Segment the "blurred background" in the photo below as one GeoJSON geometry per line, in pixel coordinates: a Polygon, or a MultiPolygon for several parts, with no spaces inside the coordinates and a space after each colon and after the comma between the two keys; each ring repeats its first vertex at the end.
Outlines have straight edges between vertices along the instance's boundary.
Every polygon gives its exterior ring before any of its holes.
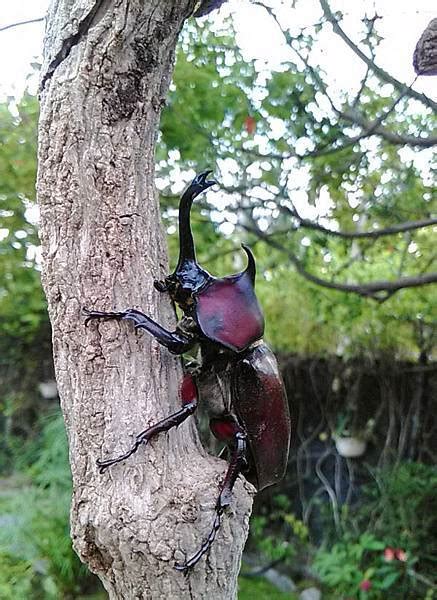
{"type": "MultiPolygon", "coordinates": [[[[435,165],[437,142],[437,79],[421,77],[415,81],[411,60],[416,42],[436,12],[433,0],[420,0],[412,5],[386,0],[353,3],[337,0],[230,2],[207,19],[188,21],[180,37],[173,81],[161,121],[156,176],[172,265],[177,253],[177,207],[179,194],[199,169],[212,168],[221,188],[210,192],[193,208],[193,226],[200,263],[217,276],[239,271],[243,263],[241,241],[251,245],[258,261],[257,292],[267,317],[266,339],[278,355],[289,398],[295,432],[287,476],[282,484],[257,496],[240,577],[240,599],[437,599],[437,388],[436,337],[437,225],[435,165]]],[[[49,325],[41,282],[35,183],[38,108],[37,85],[47,0],[27,1],[0,8],[0,364],[0,599],[106,598],[105,592],[71,550],[68,519],[71,488],[67,446],[54,377],[49,325]]]]}

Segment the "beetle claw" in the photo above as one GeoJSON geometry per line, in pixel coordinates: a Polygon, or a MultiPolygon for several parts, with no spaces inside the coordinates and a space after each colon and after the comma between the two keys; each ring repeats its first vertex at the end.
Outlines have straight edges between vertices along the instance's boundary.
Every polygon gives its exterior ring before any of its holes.
{"type": "Polygon", "coordinates": [[[159,280],[155,280],[153,284],[156,290],[162,293],[168,291],[168,285],[163,281],[159,280]]]}
{"type": "Polygon", "coordinates": [[[174,566],[174,567],[177,571],[182,572],[185,577],[188,577],[192,571],[192,566],[187,565],[187,563],[183,564],[179,564],[177,562],[174,566]]]}

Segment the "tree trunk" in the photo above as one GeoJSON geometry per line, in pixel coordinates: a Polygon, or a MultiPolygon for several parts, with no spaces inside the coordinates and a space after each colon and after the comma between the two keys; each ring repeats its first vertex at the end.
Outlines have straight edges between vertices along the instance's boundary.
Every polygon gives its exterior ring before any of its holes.
{"type": "Polygon", "coordinates": [[[413,57],[413,65],[417,74],[420,75],[437,75],[437,18],[433,18],[430,22],[417,43],[413,57]]]}
{"type": "Polygon", "coordinates": [[[99,475],[95,459],[121,454],[131,446],[135,434],[179,408],[178,385],[181,375],[180,362],[146,334],[135,334],[127,322],[93,322],[85,329],[82,307],[110,310],[136,306],[167,327],[174,328],[174,316],[168,299],[154,291],[153,281],[167,273],[167,260],[154,181],[154,152],[159,116],[170,79],[177,37],[184,20],[194,8],[195,0],[54,0],[49,11],[41,89],[38,190],[41,213],[41,237],[43,252],[43,279],[53,331],[54,356],[59,391],[68,433],[74,489],[71,513],[72,538],[77,553],[101,579],[111,598],[189,598],[230,599],[236,596],[236,580],[251,507],[251,486],[240,478],[235,488],[234,500],[208,556],[200,561],[188,579],[172,568],[194,553],[210,530],[219,483],[225,472],[225,462],[204,455],[193,426],[187,423],[154,441],[125,462],[99,475]]]}

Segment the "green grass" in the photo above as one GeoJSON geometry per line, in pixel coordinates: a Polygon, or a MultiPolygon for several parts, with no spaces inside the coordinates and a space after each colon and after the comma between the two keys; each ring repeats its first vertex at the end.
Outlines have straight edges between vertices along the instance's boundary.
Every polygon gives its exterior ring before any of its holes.
{"type": "Polygon", "coordinates": [[[281,592],[264,579],[260,578],[246,578],[240,577],[238,587],[239,587],[238,600],[297,600],[298,596],[293,593],[287,593],[281,592]]]}

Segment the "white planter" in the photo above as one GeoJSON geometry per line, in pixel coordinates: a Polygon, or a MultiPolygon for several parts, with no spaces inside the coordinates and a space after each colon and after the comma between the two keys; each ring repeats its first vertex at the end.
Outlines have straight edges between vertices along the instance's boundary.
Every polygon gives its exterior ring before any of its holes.
{"type": "Polygon", "coordinates": [[[366,441],[358,438],[352,437],[336,437],[335,440],[336,449],[340,455],[346,458],[355,458],[363,455],[366,449],[367,443],[366,441]]]}
{"type": "Polygon", "coordinates": [[[38,386],[39,391],[43,398],[48,399],[55,398],[57,395],[57,385],[55,381],[54,380],[50,380],[48,381],[39,383],[38,386]]]}

